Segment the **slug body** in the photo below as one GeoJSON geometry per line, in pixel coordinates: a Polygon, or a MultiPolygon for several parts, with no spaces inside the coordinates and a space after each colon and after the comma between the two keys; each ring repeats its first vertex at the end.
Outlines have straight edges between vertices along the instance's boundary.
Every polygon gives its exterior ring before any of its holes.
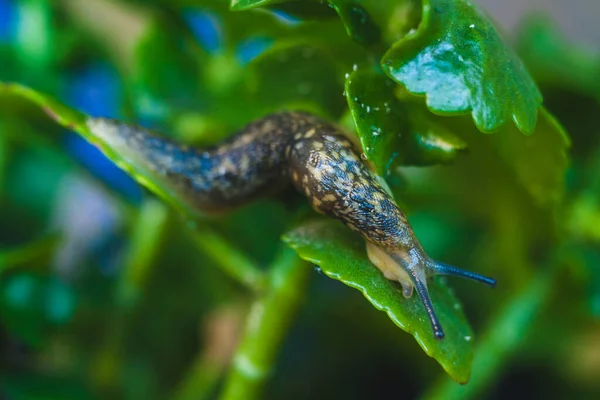
{"type": "Polygon", "coordinates": [[[166,176],[172,191],[184,196],[189,203],[200,210],[217,211],[239,206],[261,196],[279,191],[291,184],[306,196],[316,211],[339,220],[351,229],[361,234],[366,241],[369,258],[385,277],[400,282],[405,297],[410,297],[415,288],[429,316],[435,336],[442,339],[444,335],[427,291],[427,277],[436,274],[456,275],[476,280],[494,286],[495,280],[433,261],[427,255],[415,235],[408,221],[391,196],[379,183],[376,177],[360,159],[351,141],[335,126],[306,113],[286,112],[271,115],[249,125],[230,139],[213,148],[201,149],[180,145],[142,129],[103,119],[88,119],[88,128],[112,149],[150,174],[166,176]]]}

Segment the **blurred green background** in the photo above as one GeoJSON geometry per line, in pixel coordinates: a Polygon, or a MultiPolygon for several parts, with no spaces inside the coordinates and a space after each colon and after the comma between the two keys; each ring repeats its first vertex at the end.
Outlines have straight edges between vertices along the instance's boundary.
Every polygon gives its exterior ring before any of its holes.
{"type": "MultiPolygon", "coordinates": [[[[512,26],[518,14],[520,22],[507,37],[544,93],[544,103],[571,135],[570,162],[556,201],[530,195],[518,180],[542,175],[552,167],[539,143],[513,149],[511,140],[476,132],[468,117],[431,117],[464,138],[470,149],[448,165],[397,168],[387,177],[429,255],[454,265],[496,277],[500,283],[495,290],[449,279],[476,335],[472,382],[462,387],[454,383],[416,343],[358,293],[314,270],[300,312],[285,340],[264,399],[465,398],[529,398],[600,399],[600,54],[598,25],[577,24],[577,18],[554,12],[560,23],[542,14],[522,14],[505,2],[502,12],[496,3],[486,8],[501,26],[512,26]]],[[[303,201],[297,196],[262,200],[222,217],[195,244],[180,218],[81,138],[51,122],[27,102],[0,95],[0,399],[189,399],[218,398],[253,295],[223,272],[213,246],[228,243],[265,270],[275,257],[281,236],[289,227],[303,201]]],[[[229,13],[226,1],[0,0],[0,81],[19,82],[49,94],[90,115],[117,118],[151,127],[186,143],[212,145],[248,122],[278,108],[301,108],[349,124],[343,81],[356,59],[368,55],[348,38],[340,21],[315,7],[316,22],[302,23],[293,8],[229,13]]],[[[573,15],[600,16],[597,2],[572,1],[573,15]]]]}

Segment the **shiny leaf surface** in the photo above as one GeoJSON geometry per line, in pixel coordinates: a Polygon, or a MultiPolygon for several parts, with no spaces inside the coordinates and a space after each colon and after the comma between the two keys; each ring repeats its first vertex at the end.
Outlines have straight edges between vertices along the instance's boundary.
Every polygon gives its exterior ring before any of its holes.
{"type": "Polygon", "coordinates": [[[460,304],[446,285],[436,280],[429,282],[428,287],[436,310],[447,336],[442,340],[436,340],[432,333],[431,326],[424,307],[416,295],[407,300],[403,297],[401,288],[393,282],[387,279],[371,263],[366,254],[364,241],[357,235],[353,234],[342,225],[332,221],[316,220],[305,223],[285,234],[283,240],[296,250],[300,257],[319,266],[326,275],[360,291],[374,307],[387,313],[390,318],[397,326],[413,335],[419,344],[427,354],[436,359],[445,370],[458,382],[465,383],[469,380],[471,362],[473,355],[473,334],[463,312],[460,304]]]}
{"type": "Polygon", "coordinates": [[[485,132],[495,131],[512,119],[523,133],[533,132],[537,121],[538,107],[542,100],[541,94],[522,63],[505,43],[489,20],[468,0],[423,0],[423,21],[415,33],[395,43],[384,56],[381,63],[385,71],[392,79],[404,85],[412,94],[427,96],[427,104],[431,111],[442,114],[456,114],[470,112],[478,128],[485,132]]]}

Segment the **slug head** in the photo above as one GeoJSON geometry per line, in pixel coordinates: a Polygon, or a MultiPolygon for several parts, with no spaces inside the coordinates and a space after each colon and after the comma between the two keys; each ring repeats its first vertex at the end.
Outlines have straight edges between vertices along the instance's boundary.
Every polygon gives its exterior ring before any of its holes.
{"type": "Polygon", "coordinates": [[[431,323],[434,335],[438,339],[443,339],[445,335],[433,306],[427,287],[427,277],[434,275],[446,275],[457,276],[477,281],[493,287],[497,284],[494,279],[478,274],[433,261],[429,258],[420,245],[390,249],[381,247],[367,240],[367,252],[370,260],[383,274],[386,278],[400,283],[405,297],[410,298],[415,290],[425,308],[431,323]]]}

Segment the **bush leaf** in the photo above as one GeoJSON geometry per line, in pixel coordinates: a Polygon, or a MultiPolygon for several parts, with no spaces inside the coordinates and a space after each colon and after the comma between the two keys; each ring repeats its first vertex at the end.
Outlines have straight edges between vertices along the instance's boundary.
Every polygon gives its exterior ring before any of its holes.
{"type": "Polygon", "coordinates": [[[466,149],[466,143],[442,126],[433,122],[427,110],[420,110],[418,105],[397,99],[394,90],[398,85],[384,75],[374,71],[359,68],[351,73],[346,80],[346,92],[348,104],[352,114],[365,156],[374,163],[379,174],[384,175],[393,162],[403,165],[430,165],[452,161],[460,151],[466,149]]]}
{"type": "Polygon", "coordinates": [[[343,89],[340,77],[341,68],[325,49],[300,42],[292,41],[280,41],[270,49],[263,53],[250,63],[248,74],[248,87],[256,103],[261,104],[265,110],[272,111],[280,109],[282,105],[295,108],[301,107],[330,117],[337,118],[341,115],[345,108],[344,100],[342,95],[343,89]]]}
{"type": "Polygon", "coordinates": [[[403,296],[400,288],[391,281],[387,280],[371,263],[366,254],[364,240],[335,221],[325,220],[312,220],[304,223],[284,235],[283,240],[296,250],[300,257],[319,266],[326,275],[362,292],[375,308],[386,312],[392,321],[400,328],[413,335],[419,344],[427,354],[437,360],[453,379],[464,384],[469,380],[471,363],[473,355],[473,334],[460,305],[448,287],[439,281],[431,281],[428,286],[437,312],[446,333],[446,339],[436,340],[432,333],[431,327],[424,308],[416,295],[407,300],[403,296]]]}
{"type": "Polygon", "coordinates": [[[412,35],[395,43],[385,54],[381,62],[383,69],[392,79],[404,85],[411,93],[427,96],[427,104],[431,111],[442,114],[451,114],[471,112],[476,125],[483,132],[496,131],[512,118],[519,129],[526,134],[532,132],[536,126],[538,107],[542,100],[539,90],[519,59],[503,41],[491,22],[469,0],[423,0],[423,20],[417,31],[412,35]]]}

